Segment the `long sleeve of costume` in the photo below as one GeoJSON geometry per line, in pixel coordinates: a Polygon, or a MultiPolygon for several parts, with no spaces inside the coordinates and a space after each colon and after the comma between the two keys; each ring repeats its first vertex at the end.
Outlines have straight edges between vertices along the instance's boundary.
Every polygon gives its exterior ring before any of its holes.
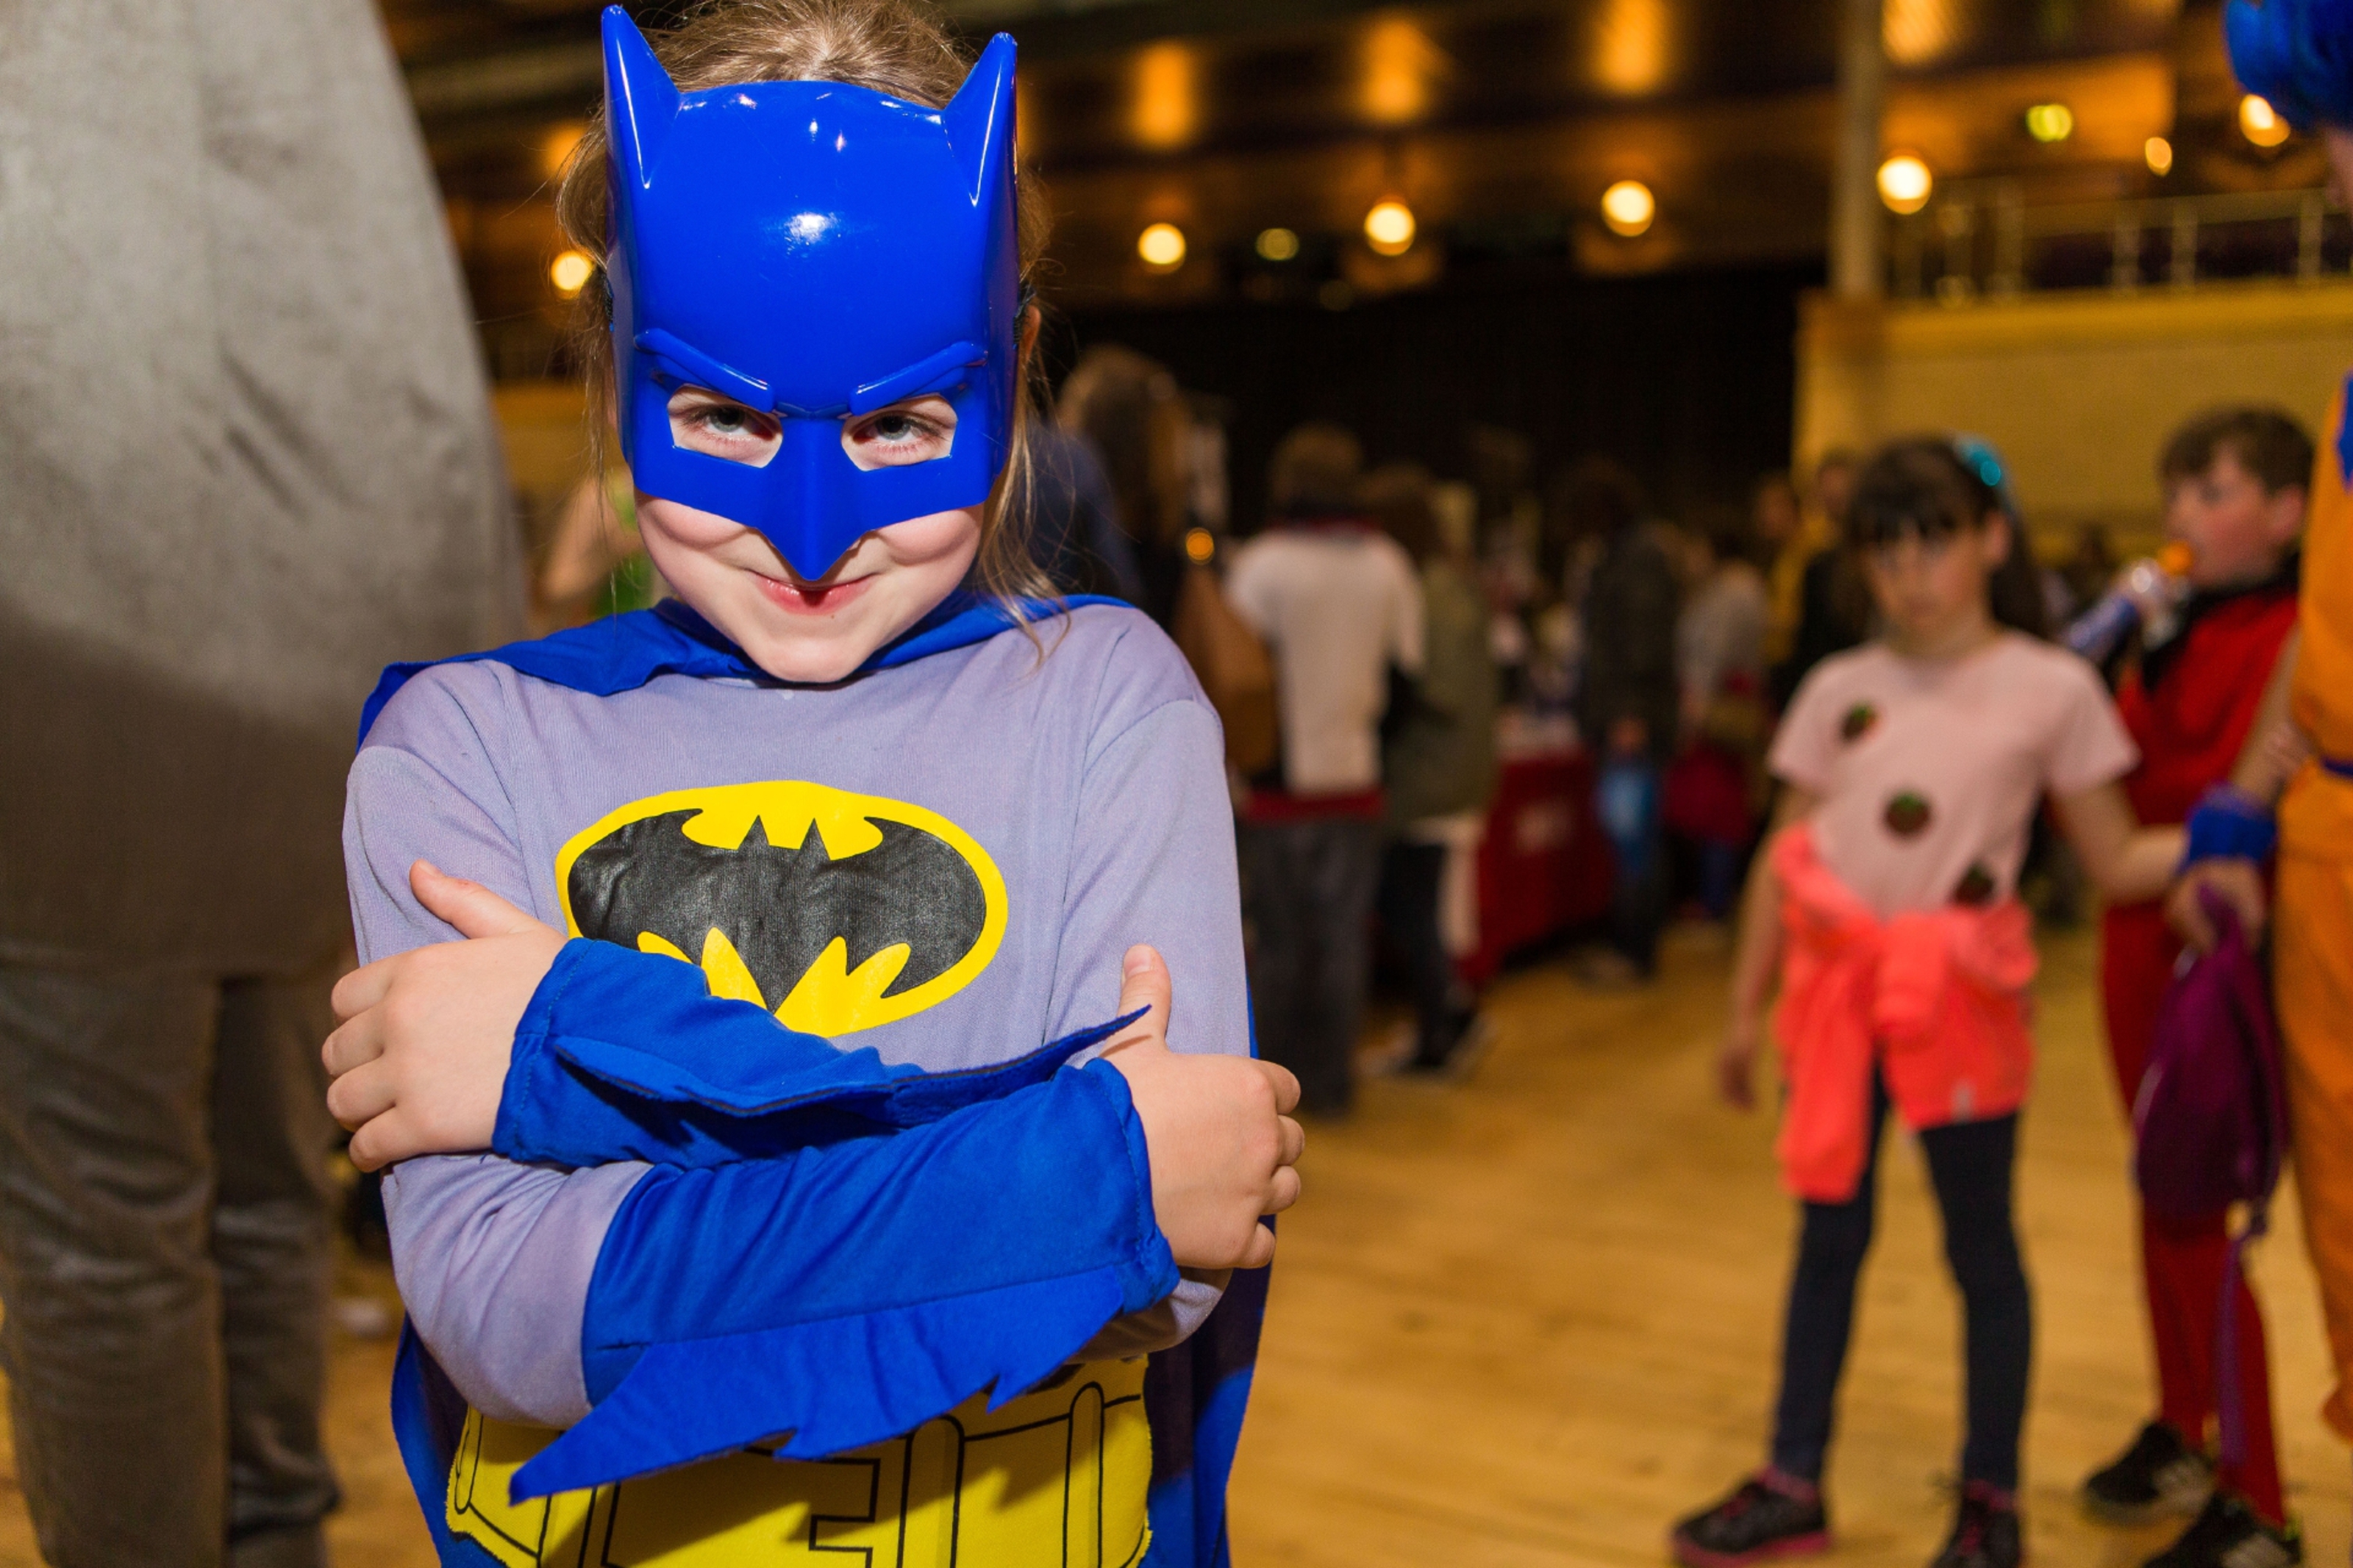
{"type": "MultiPolygon", "coordinates": [[[[1124,952],[1137,942],[1155,947],[1168,965],[1175,998],[1167,1041],[1178,1052],[1250,1055],[1234,835],[1223,763],[1223,737],[1217,717],[1181,662],[1125,658],[1117,651],[1106,664],[1095,700],[1098,714],[1078,797],[1076,844],[1064,900],[1050,1029],[1059,1038],[1117,1011],[1124,952]]],[[[1128,637],[1166,644],[1158,630],[1140,622],[1128,637]]]]}

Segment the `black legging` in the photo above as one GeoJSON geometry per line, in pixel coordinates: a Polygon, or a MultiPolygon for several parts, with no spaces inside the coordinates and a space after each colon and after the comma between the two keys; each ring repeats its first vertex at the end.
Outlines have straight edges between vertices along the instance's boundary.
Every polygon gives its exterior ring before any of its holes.
{"type": "MultiPolygon", "coordinates": [[[[1930,1129],[1920,1134],[1943,1218],[1946,1256],[1965,1300],[1967,1434],[1960,1477],[2014,1490],[2031,1350],[2031,1303],[2012,1224],[2012,1186],[2018,1117],[2014,1114],[1930,1129]]],[[[1841,1205],[1808,1202],[1789,1295],[1772,1456],[1778,1469],[1809,1480],[1819,1480],[1831,1438],[1835,1394],[1851,1334],[1857,1280],[1873,1237],[1878,1135],[1889,1104],[1883,1086],[1875,1080],[1866,1162],[1855,1196],[1841,1205]]]]}

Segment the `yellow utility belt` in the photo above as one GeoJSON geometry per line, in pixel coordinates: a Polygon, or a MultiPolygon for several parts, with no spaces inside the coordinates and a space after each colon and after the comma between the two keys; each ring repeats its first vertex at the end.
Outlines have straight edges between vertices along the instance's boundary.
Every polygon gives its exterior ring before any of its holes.
{"type": "Polygon", "coordinates": [[[863,1553],[866,1568],[1130,1568],[1145,1556],[1151,1451],[1142,1397],[1145,1362],[1140,1359],[1082,1364],[992,1413],[982,1395],[896,1439],[816,1460],[778,1459],[756,1448],[651,1477],[520,1503],[508,1501],[511,1476],[558,1434],[489,1419],[470,1410],[451,1472],[446,1506],[448,1526],[510,1568],[760,1568],[772,1564],[844,1563],[844,1553],[863,1553]]]}

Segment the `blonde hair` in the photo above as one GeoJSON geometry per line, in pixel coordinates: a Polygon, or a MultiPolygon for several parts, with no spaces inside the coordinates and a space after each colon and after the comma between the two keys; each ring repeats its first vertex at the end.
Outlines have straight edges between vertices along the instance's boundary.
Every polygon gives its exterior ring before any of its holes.
{"type": "MultiPolygon", "coordinates": [[[[748,82],[818,80],[845,83],[936,110],[948,104],[973,63],[930,9],[915,0],[703,0],[672,29],[648,36],[654,52],[681,92],[748,82]]],[[[597,272],[579,293],[573,343],[586,374],[591,440],[601,450],[614,396],[610,292],[602,267],[608,242],[607,132],[601,107],[567,160],[556,197],[557,220],[569,244],[597,259],[597,272]]],[[[1001,600],[1052,597],[1055,590],[1030,553],[1029,527],[1036,478],[1030,443],[1035,364],[1025,321],[1006,464],[983,511],[975,574],[981,590],[1001,600]]],[[[1025,299],[1050,228],[1050,212],[1035,176],[1017,164],[1015,174],[1018,258],[1025,299]]]]}

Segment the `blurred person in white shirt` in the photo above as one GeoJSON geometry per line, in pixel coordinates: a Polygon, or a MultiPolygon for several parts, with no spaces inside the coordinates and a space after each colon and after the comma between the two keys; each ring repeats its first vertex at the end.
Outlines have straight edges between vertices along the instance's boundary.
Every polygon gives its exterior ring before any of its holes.
{"type": "Polygon", "coordinates": [[[1378,879],[1382,812],[1380,727],[1395,681],[1419,674],[1424,657],[1420,584],[1411,559],[1360,507],[1361,449],[1353,435],[1335,425],[1312,422],[1294,430],[1278,446],[1271,466],[1269,528],[1238,550],[1225,587],[1235,610],[1267,643],[1277,668],[1281,748],[1277,763],[1251,783],[1242,811],[1240,843],[1257,1036],[1261,1054],[1299,1076],[1306,1111],[1344,1115],[1353,1100],[1352,1058],[1370,971],[1367,926],[1378,879]]]}

